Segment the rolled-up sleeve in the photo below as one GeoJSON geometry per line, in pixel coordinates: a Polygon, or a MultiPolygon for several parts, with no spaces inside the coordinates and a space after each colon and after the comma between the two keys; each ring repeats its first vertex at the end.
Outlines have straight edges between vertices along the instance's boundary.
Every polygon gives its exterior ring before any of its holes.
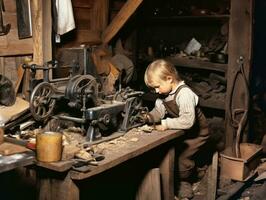
{"type": "Polygon", "coordinates": [[[155,106],[152,111],[151,110],[149,114],[153,117],[154,122],[158,122],[162,120],[161,119],[165,116],[165,108],[161,99],[157,99],[155,103],[155,106]]]}

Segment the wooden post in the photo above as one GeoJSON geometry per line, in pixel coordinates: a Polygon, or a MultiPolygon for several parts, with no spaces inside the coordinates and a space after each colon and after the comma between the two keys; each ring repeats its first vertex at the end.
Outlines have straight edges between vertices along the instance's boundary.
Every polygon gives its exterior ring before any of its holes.
{"type": "Polygon", "coordinates": [[[94,1],[94,2],[91,14],[91,30],[98,32],[99,34],[106,28],[108,23],[109,5],[109,0],[96,0],[98,1],[94,1]]]}
{"type": "MultiPolygon", "coordinates": [[[[238,61],[240,56],[243,56],[244,60],[244,72],[249,82],[251,64],[252,50],[252,36],[253,4],[254,0],[245,0],[241,1],[241,7],[238,0],[231,0],[230,18],[229,27],[229,33],[228,48],[229,60],[227,74],[227,80],[226,103],[226,146],[231,146],[233,142],[237,127],[232,127],[232,122],[230,110],[242,109],[249,110],[249,103],[244,100],[248,95],[246,91],[244,82],[243,77],[238,77],[234,82],[236,74],[239,69],[239,65],[238,61]]],[[[239,114],[238,119],[241,117],[239,114]]]]}
{"type": "Polygon", "coordinates": [[[160,176],[160,172],[159,168],[154,168],[148,171],[148,172],[144,178],[139,188],[136,196],[136,200],[161,200],[160,176]]]}
{"type": "Polygon", "coordinates": [[[68,200],[79,200],[79,189],[75,183],[74,183],[69,174],[68,172],[66,176],[66,177],[62,179],[60,178],[52,178],[53,175],[47,175],[49,176],[39,174],[38,181],[39,186],[40,190],[38,195],[38,199],[41,200],[57,200],[61,199],[68,200]]]}
{"type": "Polygon", "coordinates": [[[208,171],[208,175],[207,196],[207,200],[214,200],[216,199],[217,187],[218,169],[218,159],[219,157],[218,152],[216,152],[213,154],[212,163],[209,167],[208,171]]]}
{"type": "MultiPolygon", "coordinates": [[[[33,44],[33,63],[40,65],[43,65],[45,61],[46,62],[51,60],[52,58],[52,37],[51,39],[52,31],[52,27],[51,6],[51,0],[45,0],[47,1],[39,0],[31,0],[32,17],[33,44]]],[[[44,76],[43,75],[42,71],[38,70],[36,74],[36,79],[40,79],[44,76]]]]}
{"type": "Polygon", "coordinates": [[[163,199],[166,200],[173,200],[174,198],[174,168],[175,152],[175,148],[173,147],[171,147],[166,154],[163,159],[160,165],[160,171],[161,175],[163,199]]]}

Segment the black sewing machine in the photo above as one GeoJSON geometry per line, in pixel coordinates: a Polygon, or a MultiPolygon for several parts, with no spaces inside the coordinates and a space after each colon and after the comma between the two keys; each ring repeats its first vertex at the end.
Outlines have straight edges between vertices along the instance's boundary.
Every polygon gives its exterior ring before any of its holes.
{"type": "MultiPolygon", "coordinates": [[[[34,118],[38,121],[42,121],[50,117],[54,116],[54,110],[58,100],[63,98],[63,99],[67,100],[68,107],[75,110],[78,114],[74,116],[70,113],[57,115],[56,117],[60,119],[72,121],[79,124],[87,131],[86,137],[89,142],[102,138],[102,136],[111,132],[120,131],[125,132],[134,127],[142,125],[135,120],[138,118],[140,113],[146,110],[141,104],[141,97],[143,92],[139,91],[135,91],[129,88],[123,88],[111,95],[106,96],[102,93],[99,78],[89,74],[71,74],[65,78],[49,79],[49,71],[58,67],[58,62],[52,61],[54,62],[47,62],[44,66],[32,65],[28,66],[24,64],[24,68],[30,68],[35,74],[37,70],[44,70],[44,77],[43,81],[35,86],[31,92],[30,103],[30,110],[34,118]]],[[[72,71],[77,71],[77,65],[71,65],[72,71]]]]}

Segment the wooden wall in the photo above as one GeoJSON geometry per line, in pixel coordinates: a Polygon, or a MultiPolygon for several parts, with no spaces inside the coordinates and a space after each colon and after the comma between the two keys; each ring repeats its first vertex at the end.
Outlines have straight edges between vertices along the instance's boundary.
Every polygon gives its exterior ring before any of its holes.
{"type": "Polygon", "coordinates": [[[18,67],[20,64],[24,63],[25,59],[29,60],[28,59],[32,56],[7,56],[5,57],[0,57],[0,74],[2,74],[9,78],[12,82],[14,84],[16,83],[18,75],[17,73],[18,67]]]}
{"type": "Polygon", "coordinates": [[[11,28],[8,34],[6,35],[0,36],[0,74],[2,74],[8,77],[13,83],[14,85],[17,80],[17,69],[20,64],[24,62],[24,59],[30,57],[32,58],[33,50],[33,42],[32,38],[20,39],[18,37],[17,21],[16,8],[16,1],[14,0],[4,0],[5,12],[3,12],[3,17],[4,25],[9,24],[11,24],[11,28]]]}
{"type": "Polygon", "coordinates": [[[32,54],[33,52],[33,45],[32,38],[20,39],[18,37],[17,25],[16,6],[15,0],[3,0],[4,2],[5,8],[5,12],[3,12],[3,16],[4,24],[11,24],[11,28],[10,32],[6,35],[2,36],[0,36],[0,56],[15,55],[19,55],[32,54]]]}
{"type": "MultiPolygon", "coordinates": [[[[32,26],[33,37],[24,39],[19,39],[18,36],[16,10],[16,0],[4,0],[5,8],[6,10],[3,14],[4,24],[11,23],[11,30],[6,36],[0,36],[0,73],[5,75],[15,82],[18,65],[23,62],[24,58],[28,56],[32,56],[33,62],[40,65],[47,61],[51,60],[52,56],[51,9],[51,4],[52,0],[30,0],[31,4],[32,26]]],[[[101,35],[108,23],[109,0],[72,0],[76,25],[76,29],[71,33],[67,40],[62,46],[66,46],[70,47],[77,46],[81,44],[101,44],[101,35]]],[[[42,75],[37,74],[37,78],[41,78],[42,75]]]]}
{"type": "Polygon", "coordinates": [[[62,41],[63,47],[69,47],[78,46],[82,44],[101,44],[101,34],[103,30],[104,30],[108,23],[109,0],[72,0],[76,29],[67,34],[62,37],[62,41]]]}

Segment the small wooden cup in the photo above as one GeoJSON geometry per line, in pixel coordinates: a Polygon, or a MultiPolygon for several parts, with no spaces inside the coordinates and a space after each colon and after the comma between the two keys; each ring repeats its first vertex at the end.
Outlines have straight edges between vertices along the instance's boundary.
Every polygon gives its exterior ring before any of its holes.
{"type": "Polygon", "coordinates": [[[43,133],[38,133],[36,137],[36,143],[37,159],[38,161],[47,162],[53,162],[61,160],[62,154],[62,147],[63,149],[62,142],[62,134],[57,132],[45,132],[43,133]]]}

